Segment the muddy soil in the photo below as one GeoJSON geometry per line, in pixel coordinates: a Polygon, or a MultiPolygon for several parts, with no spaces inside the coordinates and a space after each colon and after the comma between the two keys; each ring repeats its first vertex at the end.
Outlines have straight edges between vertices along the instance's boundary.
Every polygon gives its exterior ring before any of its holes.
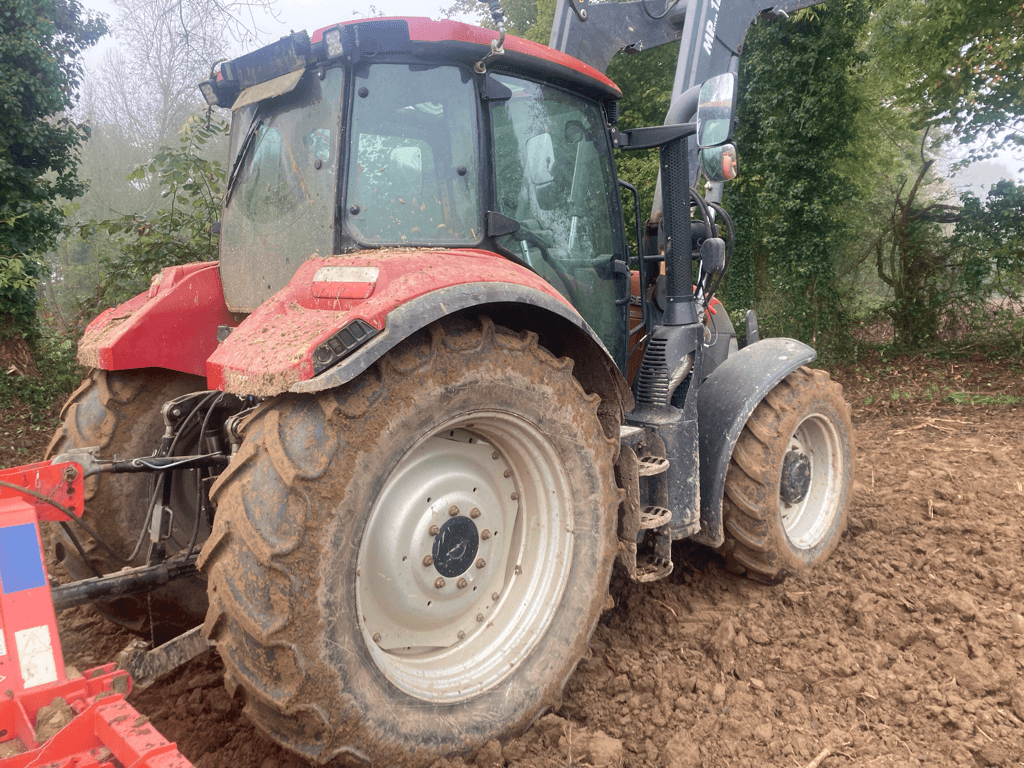
{"type": "MultiPolygon", "coordinates": [[[[601,618],[589,653],[570,680],[561,706],[518,739],[492,744],[476,756],[439,762],[434,768],[612,766],[635,768],[702,768],[1024,766],[1024,400],[1019,370],[978,361],[956,364],[913,361],[852,367],[837,374],[853,407],[859,463],[850,527],[832,560],[810,575],[770,587],[730,573],[715,552],[683,544],[675,549],[676,570],[668,579],[648,586],[613,580],[614,607],[601,618]]],[[[257,734],[222,688],[220,661],[210,652],[144,692],[133,694],[132,701],[199,768],[299,768],[305,764],[257,734]]],[[[84,609],[61,615],[66,657],[81,669],[109,660],[131,639],[84,609]]]]}

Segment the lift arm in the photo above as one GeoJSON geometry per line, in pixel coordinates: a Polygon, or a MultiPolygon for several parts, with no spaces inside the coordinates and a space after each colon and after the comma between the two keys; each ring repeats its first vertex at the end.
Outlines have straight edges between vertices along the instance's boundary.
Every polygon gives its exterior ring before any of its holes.
{"type": "MultiPolygon", "coordinates": [[[[664,121],[665,126],[688,122],[695,116],[700,87],[708,78],[731,71],[736,73],[744,39],[749,26],[759,18],[769,20],[818,4],[823,0],[780,0],[772,5],[769,0],[640,0],[591,4],[590,0],[557,0],[549,47],[571,55],[604,72],[615,55],[622,51],[634,53],[675,42],[679,45],[671,102],[664,121]]],[[[697,173],[697,150],[695,140],[689,139],[687,152],[692,183],[697,173]]],[[[662,199],[660,176],[651,219],[661,218],[662,199]]]]}

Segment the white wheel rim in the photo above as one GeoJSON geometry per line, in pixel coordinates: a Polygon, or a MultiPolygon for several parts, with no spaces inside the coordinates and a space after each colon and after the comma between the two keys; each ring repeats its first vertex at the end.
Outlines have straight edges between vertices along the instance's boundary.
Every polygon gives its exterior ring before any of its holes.
{"type": "Polygon", "coordinates": [[[572,562],[573,524],[571,485],[554,446],[536,426],[511,413],[484,412],[454,420],[417,443],[398,463],[373,506],[360,545],[356,575],[357,609],[363,638],[376,665],[390,682],[411,696],[430,702],[455,702],[470,699],[497,686],[521,665],[544,635],[564,592],[572,562]]]}
{"type": "Polygon", "coordinates": [[[810,549],[820,544],[827,535],[839,510],[839,497],[842,483],[840,462],[842,453],[839,433],[832,420],[821,414],[812,414],[804,419],[797,427],[787,443],[786,452],[795,451],[806,456],[810,463],[809,470],[810,482],[806,493],[801,500],[789,505],[780,495],[779,506],[784,531],[792,544],[799,549],[810,549]]]}

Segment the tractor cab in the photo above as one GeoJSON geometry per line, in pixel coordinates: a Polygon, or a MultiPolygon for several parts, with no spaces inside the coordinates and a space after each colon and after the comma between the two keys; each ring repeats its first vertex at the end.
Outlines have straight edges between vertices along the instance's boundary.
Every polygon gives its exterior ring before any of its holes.
{"type": "Polygon", "coordinates": [[[301,32],[221,66],[219,74],[201,86],[209,102],[231,108],[231,164],[222,217],[220,268],[226,305],[232,312],[251,313],[287,284],[307,259],[377,249],[488,250],[534,271],[577,308],[621,366],[626,354],[626,305],[626,249],[608,126],[619,91],[607,78],[579,62],[528,41],[509,39],[503,54],[485,63],[493,33],[463,24],[422,19],[387,19],[337,25],[308,36],[301,32]]]}

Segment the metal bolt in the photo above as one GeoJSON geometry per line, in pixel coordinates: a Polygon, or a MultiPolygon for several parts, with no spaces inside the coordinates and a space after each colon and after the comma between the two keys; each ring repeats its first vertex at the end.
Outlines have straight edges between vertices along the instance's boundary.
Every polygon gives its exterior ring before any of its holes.
{"type": "Polygon", "coordinates": [[[69,466],[65,468],[63,474],[63,478],[65,481],[70,483],[76,479],[78,475],[77,470],[73,466],[69,466]]]}
{"type": "Polygon", "coordinates": [[[354,204],[349,207],[349,212],[354,216],[359,214],[361,210],[361,206],[354,204]]]}
{"type": "Polygon", "coordinates": [[[483,622],[485,618],[483,614],[478,614],[476,618],[477,622],[483,622]]]}
{"type": "Polygon", "coordinates": [[[503,474],[504,478],[510,478],[511,476],[511,471],[507,469],[506,469],[503,474]]]}
{"type": "Polygon", "coordinates": [[[428,531],[429,535],[434,536],[438,535],[441,529],[436,525],[431,525],[428,531]]]}
{"type": "Polygon", "coordinates": [[[496,601],[500,598],[500,594],[496,592],[491,594],[492,600],[496,601]]]}
{"type": "Polygon", "coordinates": [[[499,459],[499,454],[497,451],[493,451],[495,452],[492,452],[492,459],[495,460],[499,459]]]}
{"type": "Polygon", "coordinates": [[[580,9],[579,13],[581,21],[586,21],[588,17],[588,11],[585,9],[580,9]]]}
{"type": "Polygon", "coordinates": [[[464,578],[459,578],[456,585],[458,589],[465,589],[468,585],[468,581],[464,578]]]}
{"type": "Polygon", "coordinates": [[[513,492],[511,495],[511,499],[513,500],[517,500],[519,498],[517,492],[513,492]]]}
{"type": "Polygon", "coordinates": [[[380,644],[382,637],[380,633],[375,633],[373,636],[373,641],[378,644],[380,644]]]}
{"type": "Polygon", "coordinates": [[[480,569],[484,568],[486,566],[486,562],[483,558],[479,558],[476,562],[476,566],[479,570],[480,569]]]}
{"type": "Polygon", "coordinates": [[[479,509],[474,507],[470,512],[470,517],[474,519],[479,518],[481,514],[481,513],[479,509]]]}
{"type": "Polygon", "coordinates": [[[434,583],[435,588],[440,589],[444,588],[446,582],[444,578],[438,577],[434,583]]]}
{"type": "Polygon", "coordinates": [[[175,408],[171,410],[171,415],[176,418],[181,416],[181,411],[179,408],[175,408]]]}
{"type": "Polygon", "coordinates": [[[482,540],[488,540],[491,536],[492,535],[489,529],[483,529],[485,530],[481,531],[480,536],[482,540]]]}
{"type": "Polygon", "coordinates": [[[457,635],[458,639],[461,640],[465,638],[465,632],[461,630],[460,630],[457,635]]]}
{"type": "Polygon", "coordinates": [[[427,555],[423,557],[422,563],[426,567],[430,567],[433,563],[433,559],[431,555],[427,555]]]}
{"type": "Polygon", "coordinates": [[[448,514],[453,517],[460,515],[460,510],[455,504],[449,507],[448,514]]]}

